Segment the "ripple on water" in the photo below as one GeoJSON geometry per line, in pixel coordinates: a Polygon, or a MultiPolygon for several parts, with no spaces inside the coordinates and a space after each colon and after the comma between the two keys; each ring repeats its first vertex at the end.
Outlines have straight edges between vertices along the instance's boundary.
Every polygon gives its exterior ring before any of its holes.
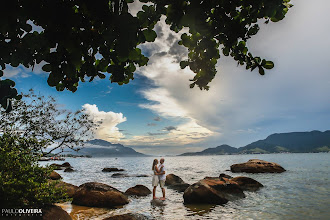
{"type": "MultiPolygon", "coordinates": [[[[117,214],[132,213],[138,213],[158,219],[254,219],[327,219],[330,214],[329,208],[330,198],[330,154],[271,154],[267,155],[230,155],[183,157],[166,157],[165,162],[167,173],[173,173],[179,176],[186,182],[191,184],[207,176],[217,176],[221,173],[226,173],[232,176],[248,176],[262,183],[265,187],[256,192],[246,192],[246,198],[228,203],[224,205],[184,205],[182,194],[170,189],[166,189],[168,201],[166,206],[161,207],[150,205],[151,196],[136,198],[130,197],[130,203],[118,209],[105,209],[76,206],[66,203],[61,205],[75,219],[100,219],[117,214]],[[261,159],[278,163],[288,171],[280,174],[234,174],[228,171],[231,164],[245,162],[250,159],[261,159]]],[[[130,187],[141,184],[151,188],[151,177],[141,178],[137,177],[111,178],[112,173],[101,172],[104,167],[111,167],[124,168],[126,174],[151,174],[151,165],[154,158],[148,157],[142,158],[68,158],[67,161],[78,171],[70,173],[59,172],[66,182],[78,185],[87,182],[94,181],[108,184],[122,191],[126,191],[130,187]]],[[[156,196],[162,196],[159,187],[156,196]]]]}

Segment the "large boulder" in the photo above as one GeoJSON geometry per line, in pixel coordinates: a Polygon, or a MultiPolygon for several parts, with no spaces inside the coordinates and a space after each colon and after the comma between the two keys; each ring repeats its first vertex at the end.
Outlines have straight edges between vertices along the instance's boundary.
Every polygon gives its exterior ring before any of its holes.
{"type": "Polygon", "coordinates": [[[130,188],[126,190],[125,194],[128,195],[145,196],[149,195],[150,193],[151,195],[151,192],[146,186],[142,185],[137,185],[135,186],[130,188]]]}
{"type": "Polygon", "coordinates": [[[65,162],[60,166],[65,167],[72,167],[69,162],[65,162]]]}
{"type": "Polygon", "coordinates": [[[103,168],[102,172],[113,172],[126,171],[124,169],[120,169],[112,167],[110,168],[103,168]]]}
{"type": "Polygon", "coordinates": [[[45,220],[70,220],[72,219],[70,215],[60,207],[55,205],[51,205],[44,208],[42,208],[42,219],[45,220]]]}
{"type": "Polygon", "coordinates": [[[168,174],[166,177],[165,185],[180,192],[184,192],[190,185],[190,184],[185,183],[180,177],[173,174],[168,174]]]}
{"type": "Polygon", "coordinates": [[[232,201],[240,198],[244,198],[245,196],[242,189],[239,187],[237,183],[230,180],[227,181],[227,184],[225,181],[221,180],[217,177],[207,177],[190,186],[185,190],[183,196],[185,204],[224,204],[228,202],[228,201],[232,201]]]}
{"type": "Polygon", "coordinates": [[[71,163],[66,162],[62,164],[60,164],[54,163],[49,166],[51,166],[55,169],[53,170],[60,170],[68,168],[72,168],[73,167],[69,164],[71,163]]]}
{"type": "Polygon", "coordinates": [[[149,218],[141,214],[129,213],[125,214],[112,216],[110,217],[108,217],[102,220],[149,220],[149,218]]]}
{"type": "Polygon", "coordinates": [[[64,191],[70,198],[73,197],[73,196],[77,190],[78,188],[79,187],[72,184],[61,181],[55,185],[55,187],[60,188],[62,188],[64,191]]]}
{"type": "Polygon", "coordinates": [[[231,165],[231,172],[236,173],[240,172],[253,173],[281,173],[285,171],[286,171],[283,167],[276,163],[270,162],[265,161],[257,159],[252,159],[245,163],[235,164],[231,165]]]}
{"type": "Polygon", "coordinates": [[[53,180],[58,180],[62,178],[60,175],[61,174],[56,173],[58,172],[52,171],[50,175],[49,176],[50,179],[53,180]]]}
{"type": "Polygon", "coordinates": [[[73,199],[72,204],[93,207],[104,207],[113,208],[117,206],[121,206],[126,204],[129,203],[128,198],[128,197],[118,190],[113,187],[110,186],[102,183],[93,182],[89,182],[79,186],[78,190],[76,192],[73,196],[73,199]]]}
{"type": "Polygon", "coordinates": [[[241,177],[236,177],[231,179],[231,181],[233,181],[237,183],[241,189],[245,191],[245,190],[250,191],[255,191],[264,186],[259,182],[251,178],[247,177],[239,176],[241,177]]]}

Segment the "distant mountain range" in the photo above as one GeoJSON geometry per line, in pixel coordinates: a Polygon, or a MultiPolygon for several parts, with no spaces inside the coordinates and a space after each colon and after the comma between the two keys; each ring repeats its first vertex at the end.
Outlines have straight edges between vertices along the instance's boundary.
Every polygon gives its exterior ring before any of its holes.
{"type": "Polygon", "coordinates": [[[297,132],[285,133],[273,134],[269,136],[265,139],[254,142],[243,147],[238,148],[232,147],[228,145],[221,145],[217,147],[213,148],[208,148],[200,152],[194,152],[184,153],[179,156],[209,155],[239,154],[252,154],[275,153],[280,153],[284,152],[297,153],[320,152],[330,152],[330,130],[322,132],[321,131],[301,132],[297,132]]]}
{"type": "Polygon", "coordinates": [[[107,141],[99,139],[95,139],[85,143],[84,147],[82,148],[77,152],[70,152],[71,154],[78,155],[88,155],[94,157],[117,157],[132,156],[136,157],[137,156],[147,156],[147,155],[137,152],[133,149],[129,147],[126,147],[120,144],[113,144],[107,141]]]}

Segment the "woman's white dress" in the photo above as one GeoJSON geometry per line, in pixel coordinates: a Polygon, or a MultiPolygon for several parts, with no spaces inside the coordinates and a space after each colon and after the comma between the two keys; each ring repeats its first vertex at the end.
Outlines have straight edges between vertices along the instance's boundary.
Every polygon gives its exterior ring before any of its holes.
{"type": "MultiPolygon", "coordinates": [[[[157,186],[159,182],[159,178],[157,174],[156,176],[156,171],[154,167],[154,169],[153,172],[154,170],[152,181],[152,185],[153,187],[157,186]]],[[[156,164],[155,166],[157,166],[156,164]]]]}

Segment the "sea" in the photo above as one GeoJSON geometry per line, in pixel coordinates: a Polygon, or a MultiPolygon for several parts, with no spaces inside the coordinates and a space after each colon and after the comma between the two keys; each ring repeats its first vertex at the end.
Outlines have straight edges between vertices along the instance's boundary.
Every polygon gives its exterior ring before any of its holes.
{"type": "MultiPolygon", "coordinates": [[[[223,205],[184,205],[183,194],[166,187],[166,197],[165,206],[156,206],[151,203],[152,195],[144,197],[131,197],[128,205],[114,209],[85,207],[73,205],[69,202],[58,204],[70,214],[72,218],[77,220],[86,219],[103,219],[110,216],[128,213],[137,213],[142,214],[151,219],[169,220],[174,219],[182,220],[187,219],[258,219],[262,220],[273,219],[295,219],[299,220],[306,219],[330,219],[330,153],[290,153],[286,154],[264,154],[242,155],[194,156],[165,156],[165,165],[167,174],[172,173],[181,177],[185,182],[192,184],[207,176],[216,177],[221,173],[225,173],[234,177],[239,176],[251,177],[264,185],[258,192],[245,192],[246,198],[229,202],[223,205]],[[284,167],[288,171],[281,173],[254,174],[242,173],[233,173],[229,171],[232,164],[246,162],[250,159],[260,159],[277,163],[284,167]]],[[[107,184],[124,192],[129,188],[139,184],[145,185],[152,191],[152,164],[154,157],[105,157],[103,158],[66,158],[66,162],[70,163],[76,171],[69,173],[61,171],[56,171],[62,176],[64,181],[78,186],[87,182],[99,182],[107,184]],[[115,167],[125,169],[125,174],[132,175],[146,174],[150,177],[130,177],[114,178],[110,176],[114,173],[102,172],[104,167],[115,167]]],[[[161,198],[161,191],[158,186],[156,196],[161,198]]],[[[39,162],[43,165],[51,162],[39,162]]]]}

